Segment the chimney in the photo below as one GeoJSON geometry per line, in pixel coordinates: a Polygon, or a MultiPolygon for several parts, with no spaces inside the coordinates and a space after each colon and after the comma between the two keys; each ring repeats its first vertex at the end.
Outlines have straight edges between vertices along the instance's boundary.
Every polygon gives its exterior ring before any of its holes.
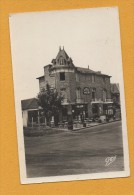
{"type": "Polygon", "coordinates": [[[59,46],[59,51],[61,51],[61,46],[59,46]]]}
{"type": "Polygon", "coordinates": [[[88,68],[89,70],[89,66],[88,64],[88,68]]]}
{"type": "Polygon", "coordinates": [[[63,45],[63,49],[64,51],[64,47],[63,45]]]}

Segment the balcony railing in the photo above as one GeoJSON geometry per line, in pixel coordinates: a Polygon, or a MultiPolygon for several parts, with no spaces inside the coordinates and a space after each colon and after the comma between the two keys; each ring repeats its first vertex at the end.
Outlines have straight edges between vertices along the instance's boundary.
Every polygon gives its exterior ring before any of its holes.
{"type": "MultiPolygon", "coordinates": [[[[91,103],[113,103],[113,100],[111,99],[106,99],[102,100],[101,98],[95,98],[91,100],[91,103]]],[[[81,98],[77,98],[75,102],[73,102],[79,104],[88,103],[84,101],[85,100],[81,98]]],[[[68,105],[69,103],[69,102],[68,98],[64,98],[62,101],[62,105],[68,105]]],[[[70,103],[71,103],[71,102],[70,101],[70,103]]]]}
{"type": "Polygon", "coordinates": [[[102,103],[103,102],[101,98],[94,98],[94,100],[93,98],[91,102],[94,103],[102,103]]]}
{"type": "Polygon", "coordinates": [[[108,103],[113,103],[113,100],[111,99],[106,99],[102,101],[108,103]]]}
{"type": "Polygon", "coordinates": [[[94,98],[94,100],[93,98],[91,102],[94,103],[113,103],[113,100],[111,99],[104,99],[98,98],[94,98]]]}

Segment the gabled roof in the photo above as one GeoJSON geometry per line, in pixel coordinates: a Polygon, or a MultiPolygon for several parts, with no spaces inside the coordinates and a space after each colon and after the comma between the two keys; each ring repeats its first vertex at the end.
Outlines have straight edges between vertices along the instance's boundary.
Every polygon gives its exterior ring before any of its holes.
{"type": "Polygon", "coordinates": [[[82,73],[94,73],[96,72],[90,69],[78,67],[76,67],[77,71],[81,72],[82,73]]]}
{"type": "Polygon", "coordinates": [[[38,103],[36,98],[32,98],[30,99],[26,99],[21,101],[21,104],[22,110],[34,109],[38,109],[39,108],[38,103]]]}
{"type": "Polygon", "coordinates": [[[111,86],[111,92],[114,94],[119,94],[120,92],[119,88],[119,84],[117,83],[112,83],[111,86]]]}
{"type": "Polygon", "coordinates": [[[103,74],[99,71],[94,71],[88,68],[86,68],[76,67],[76,70],[82,73],[90,74],[94,74],[99,75],[111,77],[109,75],[103,74]]]}

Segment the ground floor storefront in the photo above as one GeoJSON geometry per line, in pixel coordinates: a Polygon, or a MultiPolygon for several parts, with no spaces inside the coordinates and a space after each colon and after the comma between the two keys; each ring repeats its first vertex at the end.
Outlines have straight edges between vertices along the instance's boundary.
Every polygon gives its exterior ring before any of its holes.
{"type": "MultiPolygon", "coordinates": [[[[115,113],[113,108],[113,104],[111,103],[85,103],[83,104],[74,104],[62,105],[62,107],[59,112],[56,116],[52,116],[50,120],[49,126],[55,127],[53,126],[59,126],[64,123],[65,126],[68,126],[69,123],[74,124],[72,123],[78,124],[76,123],[81,123],[81,124],[92,121],[102,120],[104,123],[108,116],[109,117],[113,117],[115,113]]],[[[42,115],[42,110],[40,109],[34,109],[30,110],[24,110],[22,114],[23,114],[23,126],[25,127],[30,126],[30,127],[38,125],[48,125],[44,115],[42,115]]]]}
{"type": "Polygon", "coordinates": [[[64,122],[68,121],[68,116],[72,115],[72,119],[76,121],[81,121],[83,122],[84,120],[93,118],[102,116],[103,115],[108,116],[112,116],[114,114],[113,107],[112,103],[88,103],[86,104],[82,104],[66,105],[62,106],[62,108],[60,114],[59,120],[60,122],[64,122]]]}

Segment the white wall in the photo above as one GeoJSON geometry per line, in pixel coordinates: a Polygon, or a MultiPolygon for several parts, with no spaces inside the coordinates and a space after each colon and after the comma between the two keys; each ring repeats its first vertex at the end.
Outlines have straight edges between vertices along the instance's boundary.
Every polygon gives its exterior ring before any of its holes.
{"type": "Polygon", "coordinates": [[[28,112],[29,111],[25,110],[23,112],[22,110],[23,118],[23,126],[26,127],[27,127],[28,116],[28,112]]]}

